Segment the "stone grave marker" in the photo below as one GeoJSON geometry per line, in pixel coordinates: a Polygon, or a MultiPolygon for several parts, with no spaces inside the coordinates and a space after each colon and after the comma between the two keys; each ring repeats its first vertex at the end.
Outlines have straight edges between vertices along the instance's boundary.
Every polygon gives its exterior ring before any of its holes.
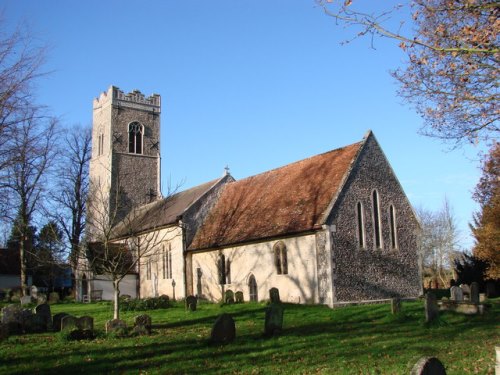
{"type": "Polygon", "coordinates": [[[215,344],[227,344],[233,342],[236,336],[236,332],[235,323],[231,315],[227,314],[221,314],[216,320],[212,328],[211,334],[210,341],[215,344]]]}
{"type": "Polygon", "coordinates": [[[470,300],[470,293],[471,293],[469,285],[465,284],[461,284],[460,287],[462,291],[463,296],[463,300],[466,301],[470,300]]]}
{"type": "Polygon", "coordinates": [[[56,292],[51,292],[49,295],[49,303],[54,304],[59,302],[60,300],[59,294],[56,292]]]}
{"type": "Polygon", "coordinates": [[[36,300],[38,305],[45,304],[47,302],[47,298],[45,294],[42,293],[37,295],[37,299],[36,300]]]}
{"type": "Polygon", "coordinates": [[[454,286],[450,288],[450,300],[453,301],[458,302],[462,302],[463,300],[463,292],[461,288],[456,286],[454,286]]]}
{"type": "Polygon", "coordinates": [[[111,319],[113,320],[108,320],[105,325],[105,331],[107,334],[114,333],[118,334],[119,336],[123,335],[127,333],[127,326],[125,321],[118,319],[111,319]]]}
{"type": "Polygon", "coordinates": [[[470,301],[475,304],[478,304],[479,302],[479,284],[476,282],[472,282],[470,288],[470,301]]]}
{"type": "Polygon", "coordinates": [[[76,324],[79,329],[85,331],[91,331],[93,335],[94,325],[94,321],[93,317],[87,316],[83,316],[81,317],[76,319],[76,324]]]}
{"type": "Polygon", "coordinates": [[[20,298],[20,299],[21,306],[24,306],[29,304],[33,301],[32,300],[31,296],[24,296],[20,298]]]}
{"type": "Polygon", "coordinates": [[[411,375],[446,375],[445,369],[443,365],[439,359],[432,357],[424,357],[417,361],[413,367],[411,371],[411,375]]]}
{"type": "Polygon", "coordinates": [[[225,295],[224,302],[227,304],[233,304],[235,301],[234,296],[234,292],[231,290],[229,289],[225,291],[225,295]]]}
{"type": "Polygon", "coordinates": [[[70,315],[64,312],[60,312],[62,313],[55,314],[53,317],[53,327],[54,331],[58,332],[61,331],[62,327],[62,319],[67,316],[69,316],[70,315]]]}
{"type": "Polygon", "coordinates": [[[46,321],[43,316],[35,314],[29,314],[23,322],[23,324],[24,332],[29,333],[39,333],[46,332],[48,328],[47,325],[46,321]]]}
{"type": "Polygon", "coordinates": [[[265,315],[265,322],[264,333],[266,336],[270,336],[278,334],[282,331],[284,310],[283,305],[279,303],[272,303],[266,308],[265,315]]]}
{"type": "Polygon", "coordinates": [[[431,322],[435,320],[435,319],[439,317],[439,307],[437,304],[436,298],[434,294],[429,292],[425,296],[425,318],[426,322],[431,322]]]}
{"type": "Polygon", "coordinates": [[[190,311],[196,311],[197,307],[197,298],[191,295],[189,296],[187,296],[185,301],[186,309],[190,311]]]}
{"type": "Polygon", "coordinates": [[[67,315],[61,318],[61,331],[70,331],[78,329],[77,322],[77,318],[71,315],[67,315]]]}
{"type": "Polygon", "coordinates": [[[235,302],[238,303],[243,303],[244,301],[243,292],[241,291],[237,291],[235,294],[235,302]]]}
{"type": "Polygon", "coordinates": [[[39,305],[35,307],[34,312],[35,314],[40,316],[41,317],[42,317],[45,322],[48,331],[52,329],[52,318],[50,306],[46,303],[39,305]]]}
{"type": "Polygon", "coordinates": [[[20,334],[22,331],[22,312],[21,306],[16,304],[17,305],[9,305],[2,308],[2,319],[1,323],[7,326],[9,334],[20,334]]]}
{"type": "Polygon", "coordinates": [[[479,302],[482,303],[486,301],[486,293],[480,293],[479,296],[479,302]]]}
{"type": "Polygon", "coordinates": [[[274,287],[269,290],[270,299],[271,303],[279,303],[281,302],[279,292],[280,291],[276,288],[274,287]]]}
{"type": "Polygon", "coordinates": [[[38,296],[38,288],[34,285],[32,285],[30,291],[31,297],[35,300],[37,300],[38,296]]]}
{"type": "Polygon", "coordinates": [[[401,312],[401,299],[397,298],[393,298],[392,300],[391,298],[391,310],[392,314],[397,314],[401,312]]]}
{"type": "Polygon", "coordinates": [[[149,335],[151,334],[152,324],[152,320],[150,316],[146,314],[141,314],[143,315],[139,315],[134,318],[134,323],[133,334],[138,335],[149,335]]]}

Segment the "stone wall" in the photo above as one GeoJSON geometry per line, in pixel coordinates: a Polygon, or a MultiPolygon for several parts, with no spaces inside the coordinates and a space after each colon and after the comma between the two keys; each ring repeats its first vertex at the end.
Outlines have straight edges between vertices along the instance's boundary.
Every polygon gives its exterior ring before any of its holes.
{"type": "Polygon", "coordinates": [[[411,206],[381,149],[374,137],[370,134],[341,195],[337,200],[328,223],[334,226],[332,253],[333,287],[334,302],[368,300],[395,297],[417,297],[421,291],[421,286],[417,248],[417,238],[419,227],[411,206]],[[375,188],[378,192],[380,203],[380,219],[382,231],[382,248],[376,248],[374,237],[374,219],[372,207],[372,193],[375,188]],[[356,206],[358,201],[362,203],[364,215],[365,247],[360,249],[358,239],[356,206]],[[394,206],[396,214],[397,248],[391,249],[389,208],[390,204],[394,206]]]}

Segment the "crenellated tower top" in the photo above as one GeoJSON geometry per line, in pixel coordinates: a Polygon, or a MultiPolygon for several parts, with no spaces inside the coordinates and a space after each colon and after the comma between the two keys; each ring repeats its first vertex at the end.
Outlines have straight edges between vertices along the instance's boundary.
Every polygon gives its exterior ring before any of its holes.
{"type": "Polygon", "coordinates": [[[102,107],[111,102],[114,106],[131,108],[136,109],[141,109],[158,113],[160,113],[161,107],[161,96],[158,94],[153,94],[147,97],[139,90],[136,89],[129,93],[125,93],[116,86],[110,86],[108,90],[101,93],[99,97],[94,99],[93,104],[94,110],[102,107]]]}

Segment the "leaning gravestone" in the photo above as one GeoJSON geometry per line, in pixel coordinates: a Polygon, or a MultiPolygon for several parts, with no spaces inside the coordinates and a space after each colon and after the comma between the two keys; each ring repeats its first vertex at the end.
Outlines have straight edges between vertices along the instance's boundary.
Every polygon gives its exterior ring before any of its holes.
{"type": "Polygon", "coordinates": [[[479,284],[476,282],[472,282],[470,288],[470,301],[475,304],[477,304],[480,302],[479,299],[479,284]]]}
{"type": "Polygon", "coordinates": [[[276,288],[274,287],[269,290],[270,299],[271,303],[279,303],[281,302],[279,292],[280,291],[276,288]]]}
{"type": "Polygon", "coordinates": [[[458,302],[462,302],[463,300],[463,292],[461,288],[456,286],[454,286],[450,288],[450,300],[453,301],[458,302]]]}
{"type": "Polygon", "coordinates": [[[81,317],[76,319],[76,324],[79,329],[85,331],[91,331],[93,335],[94,325],[94,320],[92,317],[88,316],[83,316],[81,317]]]}
{"type": "Polygon", "coordinates": [[[241,291],[237,291],[235,294],[235,302],[238,303],[243,303],[244,301],[243,292],[241,291]]]}
{"type": "Polygon", "coordinates": [[[465,284],[461,284],[460,287],[460,288],[462,291],[463,296],[463,300],[466,301],[470,300],[470,293],[471,293],[469,285],[465,284]]]}
{"type": "Polygon", "coordinates": [[[187,296],[185,301],[186,309],[190,311],[196,311],[197,307],[197,298],[191,295],[189,296],[187,296]]]}
{"type": "Polygon", "coordinates": [[[31,296],[24,296],[20,298],[20,299],[21,306],[24,306],[29,304],[33,301],[32,300],[31,296]]]}
{"type": "Polygon", "coordinates": [[[8,305],[2,309],[2,319],[1,323],[6,325],[8,330],[9,334],[20,334],[22,331],[22,310],[20,305],[8,305]]]}
{"type": "Polygon", "coordinates": [[[62,319],[67,316],[69,316],[70,315],[64,312],[60,312],[62,313],[55,314],[53,317],[53,327],[54,331],[58,332],[61,331],[62,327],[62,319]]]}
{"type": "Polygon", "coordinates": [[[401,312],[401,300],[398,298],[395,298],[391,299],[391,310],[392,314],[397,314],[401,312]]]}
{"type": "Polygon", "coordinates": [[[34,312],[35,314],[40,316],[45,322],[47,329],[48,330],[52,329],[52,318],[50,306],[48,304],[44,303],[39,305],[35,307],[34,312]]]}
{"type": "Polygon", "coordinates": [[[227,314],[221,314],[216,320],[212,328],[210,341],[215,344],[227,344],[235,340],[236,332],[235,323],[231,315],[227,314]]]}
{"type": "Polygon", "coordinates": [[[264,333],[266,336],[270,336],[278,334],[282,331],[284,310],[282,303],[272,303],[266,308],[265,317],[265,322],[264,333]]]}
{"type": "Polygon", "coordinates": [[[411,371],[411,375],[446,375],[445,369],[442,363],[437,358],[433,357],[423,357],[414,365],[411,371]]]}
{"type": "Polygon", "coordinates": [[[434,294],[432,293],[427,293],[425,296],[425,304],[424,302],[425,310],[425,318],[426,322],[431,322],[435,320],[435,319],[439,317],[439,307],[437,304],[436,298],[434,294]]]}
{"type": "Polygon", "coordinates": [[[229,290],[225,291],[225,295],[224,302],[227,304],[233,304],[235,301],[234,296],[234,292],[232,290],[228,289],[229,290]]]}
{"type": "Polygon", "coordinates": [[[152,324],[152,320],[150,316],[146,314],[141,314],[143,315],[136,316],[134,319],[134,323],[133,334],[138,335],[150,335],[151,333],[152,324]]]}
{"type": "Polygon", "coordinates": [[[127,332],[127,326],[125,321],[118,319],[111,319],[113,320],[108,320],[105,325],[105,331],[107,334],[114,333],[118,335],[118,336],[125,335],[127,332]]]}

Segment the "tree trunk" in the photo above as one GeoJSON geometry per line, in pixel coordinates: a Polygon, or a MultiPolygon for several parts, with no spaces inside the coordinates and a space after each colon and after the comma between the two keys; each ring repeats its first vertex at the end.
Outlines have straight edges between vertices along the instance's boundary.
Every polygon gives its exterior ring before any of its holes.
{"type": "Polygon", "coordinates": [[[114,311],[113,318],[115,319],[119,319],[119,298],[120,294],[119,285],[119,280],[113,280],[114,292],[114,311]]]}
{"type": "Polygon", "coordinates": [[[19,242],[20,269],[21,287],[22,296],[26,296],[27,294],[27,277],[26,266],[25,253],[26,255],[25,246],[25,236],[21,236],[21,240],[19,242]]]}

